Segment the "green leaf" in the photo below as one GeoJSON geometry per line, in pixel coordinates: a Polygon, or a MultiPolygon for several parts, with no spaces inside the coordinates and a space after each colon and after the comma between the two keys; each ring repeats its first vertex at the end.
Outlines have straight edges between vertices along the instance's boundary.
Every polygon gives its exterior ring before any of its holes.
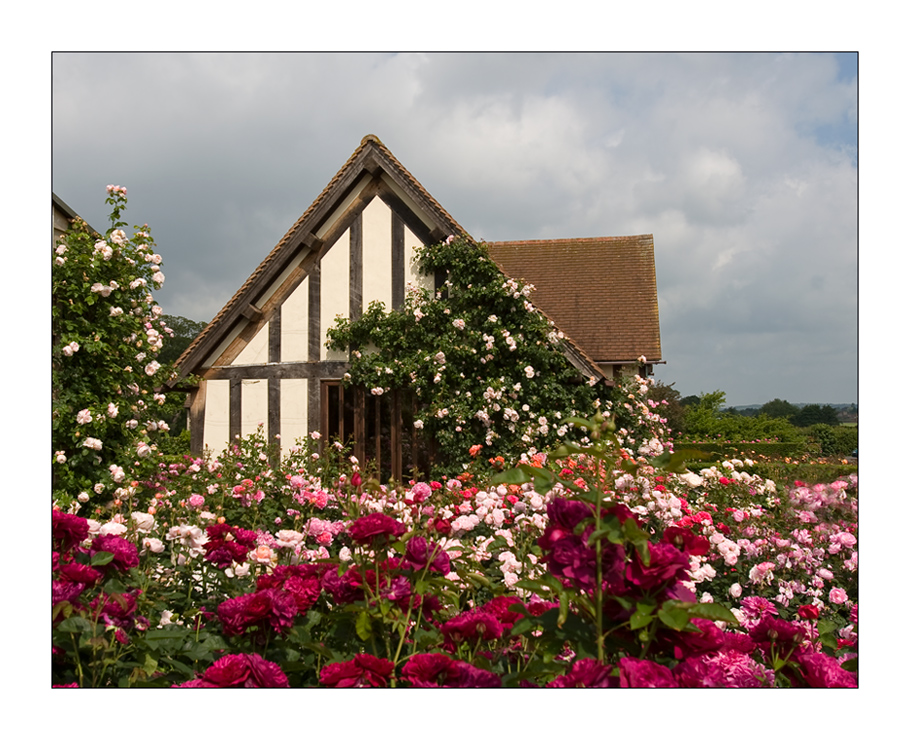
{"type": "Polygon", "coordinates": [[[83,617],[74,616],[64,620],[57,627],[58,630],[71,633],[82,632],[91,627],[91,623],[83,617]]]}
{"type": "Polygon", "coordinates": [[[553,459],[562,459],[570,456],[574,454],[581,454],[587,452],[588,448],[569,442],[564,442],[553,451],[550,456],[553,459]]]}
{"type": "Polygon", "coordinates": [[[565,624],[569,611],[569,595],[566,591],[559,594],[559,616],[557,622],[557,626],[561,628],[565,624]]]}
{"type": "Polygon", "coordinates": [[[630,617],[630,628],[633,630],[638,630],[650,623],[654,618],[653,614],[645,613],[646,612],[637,611],[630,617]]]}
{"type": "Polygon", "coordinates": [[[858,672],[858,658],[853,658],[846,660],[841,664],[841,668],[847,671],[854,672],[858,672]]]}
{"type": "Polygon", "coordinates": [[[356,621],[355,627],[358,637],[365,642],[370,638],[372,633],[370,614],[366,611],[361,611],[356,621]]]}
{"type": "Polygon", "coordinates": [[[659,611],[657,616],[665,625],[676,631],[682,631],[689,623],[689,614],[686,610],[670,602],[665,602],[659,611]]]}
{"type": "Polygon", "coordinates": [[[106,551],[98,551],[91,557],[91,566],[102,566],[111,562],[114,558],[114,554],[106,551]]]}
{"type": "Polygon", "coordinates": [[[679,473],[684,473],[689,470],[685,463],[692,460],[699,460],[710,459],[712,455],[693,448],[685,448],[669,452],[665,452],[658,456],[650,459],[651,465],[657,469],[665,470],[670,472],[679,473]]]}
{"type": "Polygon", "coordinates": [[[738,621],[731,611],[726,607],[718,603],[696,603],[687,610],[691,616],[709,619],[713,621],[722,621],[736,624],[738,621]]]}
{"type": "Polygon", "coordinates": [[[589,430],[593,430],[597,428],[597,424],[592,421],[583,418],[575,417],[568,417],[561,420],[565,423],[570,423],[576,426],[579,426],[589,430]]]}

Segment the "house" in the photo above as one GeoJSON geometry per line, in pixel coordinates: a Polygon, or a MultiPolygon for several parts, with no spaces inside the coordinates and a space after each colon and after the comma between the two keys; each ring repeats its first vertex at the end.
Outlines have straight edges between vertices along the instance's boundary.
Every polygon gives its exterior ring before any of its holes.
{"type": "MultiPolygon", "coordinates": [[[[202,379],[198,386],[187,386],[192,449],[199,454],[206,446],[218,455],[236,435],[246,436],[262,425],[269,439],[279,435],[284,446],[312,432],[353,439],[360,459],[390,455],[392,476],[400,480],[402,446],[407,447],[407,402],[396,392],[377,399],[342,384],[349,357],[326,348],[326,332],[338,315],[356,319],[371,301],[380,301],[395,311],[403,305],[407,282],[435,291],[445,277],[421,275],[413,259],[415,246],[437,243],[452,234],[467,234],[375,136],[367,136],[327,186],[178,360],[179,379],[192,374],[202,379]],[[380,424],[391,447],[383,454],[379,447],[380,424]]],[[[648,236],[489,243],[490,254],[506,274],[535,284],[534,304],[566,335],[562,351],[585,378],[594,377],[609,385],[625,369],[647,374],[653,362],[661,362],[653,240],[648,236]]]]}

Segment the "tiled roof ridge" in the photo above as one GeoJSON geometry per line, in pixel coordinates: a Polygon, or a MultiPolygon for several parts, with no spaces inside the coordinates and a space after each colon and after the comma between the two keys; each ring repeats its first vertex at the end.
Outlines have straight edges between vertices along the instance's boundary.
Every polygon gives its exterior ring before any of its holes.
{"type": "Polygon", "coordinates": [[[499,247],[504,246],[523,246],[540,244],[585,243],[613,242],[647,238],[653,239],[653,234],[634,234],[636,235],[592,237],[568,238],[536,239],[513,241],[515,240],[492,241],[484,242],[487,244],[499,247]]]}

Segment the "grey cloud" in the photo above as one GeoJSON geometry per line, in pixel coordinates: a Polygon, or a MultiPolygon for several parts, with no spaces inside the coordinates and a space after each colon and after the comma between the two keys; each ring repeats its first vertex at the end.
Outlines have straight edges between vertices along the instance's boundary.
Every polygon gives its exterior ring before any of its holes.
{"type": "Polygon", "coordinates": [[[104,186],[112,182],[129,187],[129,221],[150,224],[164,259],[167,282],[158,295],[166,311],[208,321],[311,202],[367,133],[375,133],[455,218],[476,237],[491,240],[654,233],[665,365],[658,373],[686,393],[722,388],[732,403],[760,402],[774,396],[809,402],[856,401],[856,82],[833,55],[709,54],[381,54],[125,54],[56,55],[54,59],[53,177],[55,191],[99,229],[105,226],[104,186]],[[803,378],[820,376],[819,362],[831,379],[808,384],[803,378]]]}

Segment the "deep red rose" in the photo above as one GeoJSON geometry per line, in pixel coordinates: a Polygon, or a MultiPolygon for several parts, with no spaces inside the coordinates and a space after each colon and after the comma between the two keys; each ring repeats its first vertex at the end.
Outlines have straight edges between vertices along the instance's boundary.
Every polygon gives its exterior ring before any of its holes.
{"type": "Polygon", "coordinates": [[[89,532],[89,525],[87,520],[73,514],[52,510],[52,535],[55,542],[59,544],[61,550],[68,551],[86,539],[89,532]]]}
{"type": "Polygon", "coordinates": [[[699,556],[707,554],[710,548],[710,544],[707,538],[695,534],[690,530],[674,526],[670,526],[664,531],[663,538],[664,542],[671,544],[684,551],[691,556],[699,556]]]}
{"type": "Polygon", "coordinates": [[[648,565],[644,565],[637,550],[635,552],[631,562],[627,565],[625,573],[626,577],[629,581],[645,590],[651,590],[659,586],[669,586],[678,581],[689,564],[689,557],[672,545],[665,543],[655,544],[648,542],[650,561],[648,565]]]}
{"type": "Polygon", "coordinates": [[[803,605],[798,608],[797,613],[799,617],[808,620],[817,620],[819,616],[819,612],[818,607],[811,605],[803,605]]]}
{"type": "Polygon", "coordinates": [[[101,572],[90,566],[84,564],[74,563],[68,563],[60,568],[59,573],[62,580],[82,583],[88,585],[92,585],[96,583],[103,577],[101,572]]]}
{"type": "Polygon", "coordinates": [[[672,639],[675,644],[674,653],[677,660],[691,656],[713,652],[723,647],[725,643],[724,633],[710,619],[694,618],[690,622],[701,631],[697,632],[684,631],[672,634],[672,639]]]}
{"type": "Polygon", "coordinates": [[[408,540],[406,547],[405,555],[402,565],[418,570],[424,570],[429,562],[429,569],[446,576],[451,570],[450,559],[446,551],[440,547],[430,544],[423,536],[415,536],[408,540]],[[432,554],[432,561],[429,560],[432,554]]]}
{"type": "Polygon", "coordinates": [[[619,687],[619,678],[612,676],[612,666],[603,664],[592,658],[577,660],[565,675],[556,678],[546,686],[556,688],[610,688],[619,687]]]}
{"type": "Polygon", "coordinates": [[[346,604],[354,602],[363,596],[360,577],[355,568],[350,568],[340,577],[336,569],[332,568],[325,572],[322,578],[322,586],[333,598],[337,604],[346,604]]]}
{"type": "Polygon", "coordinates": [[[522,603],[518,597],[512,596],[498,596],[487,602],[482,609],[494,615],[498,621],[506,627],[511,627],[516,622],[524,616],[521,612],[511,611],[508,609],[513,605],[522,603]]]}
{"type": "Polygon", "coordinates": [[[620,686],[624,688],[655,688],[660,687],[667,688],[678,687],[679,683],[669,668],[650,661],[626,657],[619,660],[620,679],[620,686]]]}
{"type": "Polygon", "coordinates": [[[445,654],[418,654],[411,657],[402,671],[402,677],[415,687],[428,688],[434,687],[491,688],[501,686],[501,678],[495,674],[462,661],[455,660],[445,654]]]}
{"type": "Polygon", "coordinates": [[[202,677],[175,686],[186,688],[225,688],[230,687],[275,688],[288,688],[289,684],[287,677],[277,664],[267,661],[257,654],[233,654],[222,657],[206,670],[202,677]]]}
{"type": "Polygon", "coordinates": [[[394,665],[391,661],[368,654],[358,654],[350,661],[325,665],[320,672],[320,682],[327,686],[339,688],[350,687],[385,687],[394,669],[394,665]]]}
{"type": "Polygon", "coordinates": [[[283,632],[290,628],[298,612],[295,599],[292,595],[278,589],[266,589],[250,594],[245,594],[221,603],[218,607],[217,612],[223,626],[224,634],[228,636],[243,634],[248,628],[255,626],[263,628],[267,622],[278,632],[283,632]]]}
{"type": "Polygon", "coordinates": [[[139,565],[139,560],[137,548],[134,544],[120,537],[112,535],[99,535],[92,540],[91,551],[103,551],[113,553],[114,558],[111,562],[115,567],[121,570],[126,571],[139,565]]]}
{"type": "Polygon", "coordinates": [[[358,519],[352,523],[349,529],[350,537],[360,544],[370,544],[379,538],[398,538],[407,531],[406,525],[380,512],[375,512],[358,519]]]}
{"type": "Polygon", "coordinates": [[[484,639],[497,639],[502,635],[503,626],[493,614],[480,611],[473,611],[460,614],[452,618],[442,625],[441,630],[447,642],[458,643],[466,641],[475,642],[484,639]]]}
{"type": "Polygon", "coordinates": [[[768,653],[772,644],[785,647],[796,647],[805,639],[805,632],[800,625],[768,615],[762,618],[760,622],[749,630],[749,635],[753,641],[767,653],[768,653]]]}
{"type": "Polygon", "coordinates": [[[78,599],[86,587],[86,583],[63,581],[56,580],[52,582],[52,606],[56,606],[58,603],[67,602],[73,604],[77,603],[78,599]]]}
{"type": "Polygon", "coordinates": [[[556,542],[565,537],[573,535],[576,526],[583,521],[593,517],[593,511],[590,505],[582,502],[560,498],[554,498],[547,506],[548,524],[543,534],[538,540],[539,545],[544,551],[552,549],[556,542]]]}

